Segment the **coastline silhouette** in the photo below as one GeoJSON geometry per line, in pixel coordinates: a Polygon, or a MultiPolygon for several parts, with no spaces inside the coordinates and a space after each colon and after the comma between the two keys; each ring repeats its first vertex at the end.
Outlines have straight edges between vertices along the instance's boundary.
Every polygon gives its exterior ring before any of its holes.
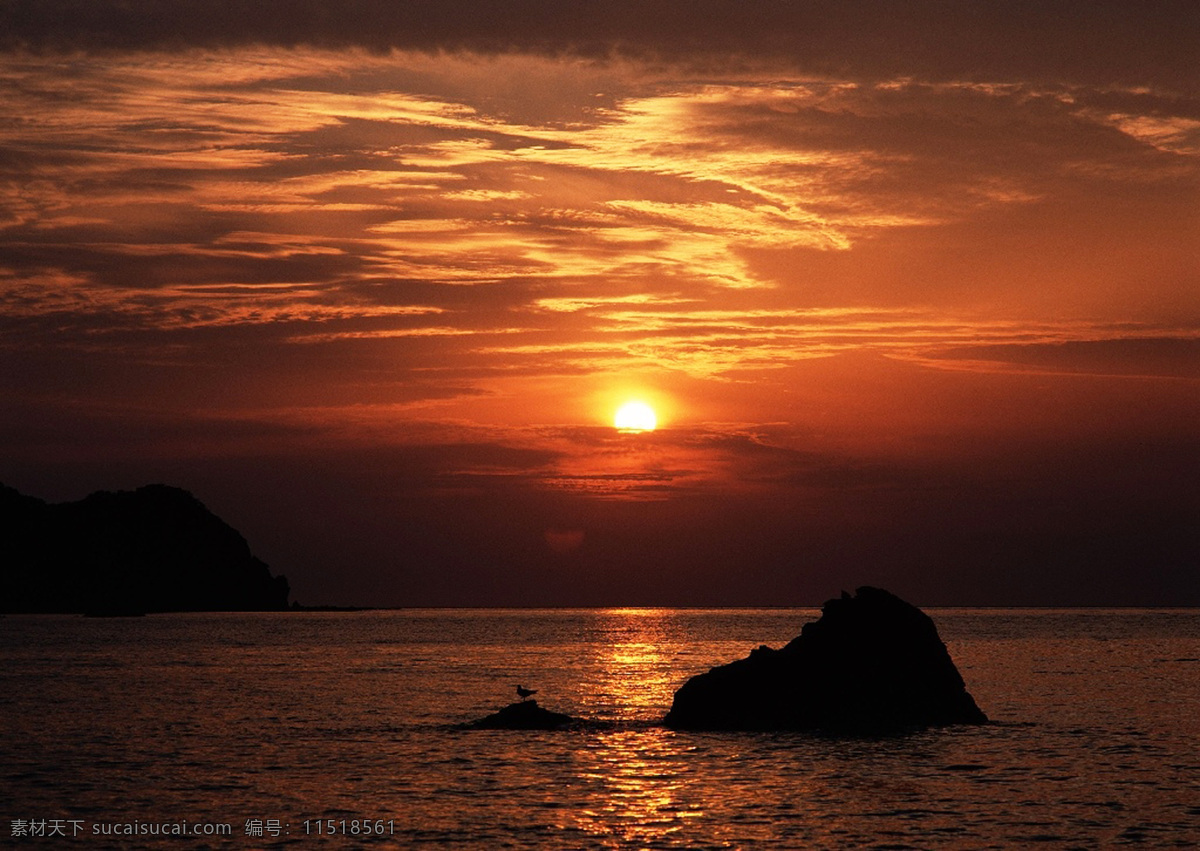
{"type": "Polygon", "coordinates": [[[0,536],[4,549],[0,570],[0,610],[12,613],[80,613],[108,617],[174,611],[285,611],[291,589],[285,576],[272,576],[266,564],[253,556],[245,539],[186,490],[155,483],[133,491],[97,492],[77,502],[50,504],[0,484],[0,536]]]}

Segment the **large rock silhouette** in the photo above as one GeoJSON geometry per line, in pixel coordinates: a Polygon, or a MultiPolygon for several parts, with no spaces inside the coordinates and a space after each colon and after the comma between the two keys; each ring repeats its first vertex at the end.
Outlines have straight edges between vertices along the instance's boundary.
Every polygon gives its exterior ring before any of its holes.
{"type": "Polygon", "coordinates": [[[176,611],[282,610],[288,605],[289,587],[284,576],[273,577],[264,563],[253,556],[245,539],[186,490],[151,484],[134,491],[94,493],[79,502],[49,504],[0,485],[0,610],[10,612],[46,612],[103,614],[176,611]]]}
{"type": "Polygon", "coordinates": [[[861,586],[853,597],[847,594],[826,603],[818,620],[804,625],[800,635],[780,650],[762,646],[747,657],[691,678],[676,692],[671,710],[663,722],[670,728],[696,730],[819,730],[849,733],[887,732],[906,728],[987,722],[987,718],[972,698],[929,616],[886,590],[861,586]]]}

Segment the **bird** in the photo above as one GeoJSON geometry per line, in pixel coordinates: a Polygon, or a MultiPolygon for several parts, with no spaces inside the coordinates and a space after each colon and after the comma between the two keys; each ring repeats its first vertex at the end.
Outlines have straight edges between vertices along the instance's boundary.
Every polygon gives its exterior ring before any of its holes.
{"type": "Polygon", "coordinates": [[[523,701],[529,697],[537,693],[537,689],[528,689],[519,684],[516,687],[516,691],[518,695],[523,701]]]}

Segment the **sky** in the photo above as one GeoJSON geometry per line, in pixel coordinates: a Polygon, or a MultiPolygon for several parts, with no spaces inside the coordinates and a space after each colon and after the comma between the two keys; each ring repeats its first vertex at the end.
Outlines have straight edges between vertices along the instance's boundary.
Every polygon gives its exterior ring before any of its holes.
{"type": "Polygon", "coordinates": [[[0,482],[52,502],[159,481],[189,489],[237,530],[304,603],[375,605],[810,605],[863,584],[881,585],[921,605],[1200,605],[1200,64],[1200,8],[1189,2],[868,3],[629,0],[602,3],[259,0],[0,0],[0,482]],[[655,431],[617,431],[614,412],[633,398],[655,409],[655,431]]]}

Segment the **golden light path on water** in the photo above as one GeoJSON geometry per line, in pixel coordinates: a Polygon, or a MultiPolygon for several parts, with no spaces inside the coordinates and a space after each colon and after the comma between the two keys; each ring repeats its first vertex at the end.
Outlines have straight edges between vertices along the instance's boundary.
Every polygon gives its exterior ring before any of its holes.
{"type": "Polygon", "coordinates": [[[588,761],[581,775],[603,789],[603,794],[593,799],[594,805],[575,813],[572,820],[576,826],[593,835],[618,834],[623,842],[637,846],[652,844],[680,831],[688,819],[701,818],[706,815],[696,796],[688,794],[688,770],[686,749],[681,750],[668,732],[660,731],[624,730],[600,738],[595,746],[584,751],[581,759],[588,761]]]}
{"type": "MultiPolygon", "coordinates": [[[[618,719],[617,727],[591,735],[575,756],[574,779],[583,789],[583,806],[560,817],[559,828],[590,835],[602,847],[687,847],[701,825],[722,824],[715,834],[720,844],[735,847],[747,840],[769,842],[780,828],[767,814],[767,807],[779,804],[822,823],[824,830],[841,831],[838,820],[821,816],[821,809],[833,790],[813,779],[803,757],[795,753],[788,738],[766,748],[786,768],[782,777],[759,776],[755,770],[747,771],[751,752],[764,746],[758,737],[681,734],[658,725],[676,689],[682,684],[681,669],[693,674],[744,654],[748,646],[740,640],[727,647],[711,644],[700,648],[687,643],[687,610],[625,607],[598,611],[590,632],[601,638],[586,669],[594,681],[587,686],[597,717],[618,719]],[[704,772],[695,770],[700,762],[709,766],[704,772]]],[[[796,838],[812,838],[815,834],[806,827],[796,838]]]]}
{"type": "MultiPolygon", "coordinates": [[[[623,843],[642,846],[657,842],[679,831],[687,819],[702,817],[705,811],[687,793],[687,752],[668,730],[656,729],[619,729],[600,737],[581,753],[580,777],[604,791],[593,799],[595,805],[573,815],[572,824],[593,835],[618,834],[623,843]]],[[[612,636],[612,643],[602,648],[597,660],[602,675],[597,687],[605,703],[622,709],[631,718],[651,717],[666,694],[674,688],[670,654],[663,649],[668,646],[673,611],[649,608],[620,608],[603,611],[601,629],[612,636]]]]}

